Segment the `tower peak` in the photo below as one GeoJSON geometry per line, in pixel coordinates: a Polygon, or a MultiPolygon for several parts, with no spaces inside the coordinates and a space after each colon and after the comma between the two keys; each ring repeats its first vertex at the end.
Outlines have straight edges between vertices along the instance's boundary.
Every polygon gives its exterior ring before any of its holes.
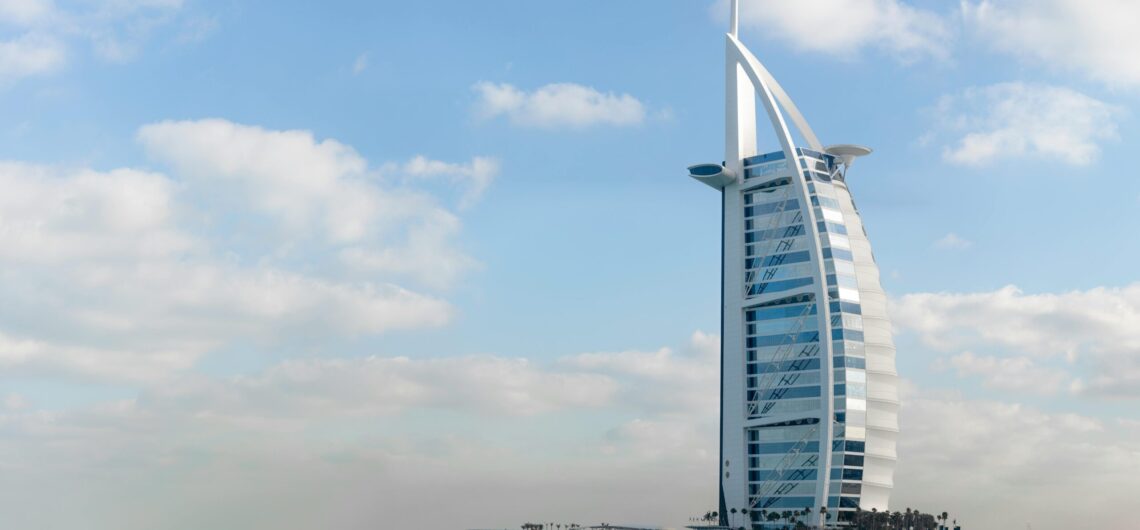
{"type": "Polygon", "coordinates": [[[729,33],[735,37],[738,35],[739,19],[739,0],[731,0],[730,29],[729,33]]]}

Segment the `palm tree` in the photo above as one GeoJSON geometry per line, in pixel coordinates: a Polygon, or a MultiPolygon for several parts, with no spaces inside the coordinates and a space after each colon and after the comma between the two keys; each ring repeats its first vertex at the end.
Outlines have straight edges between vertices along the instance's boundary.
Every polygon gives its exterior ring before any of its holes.
{"type": "Polygon", "coordinates": [[[748,526],[751,526],[751,521],[748,515],[750,511],[746,508],[741,508],[740,512],[744,518],[748,526]]]}
{"type": "Polygon", "coordinates": [[[737,509],[735,508],[731,508],[730,511],[730,525],[734,523],[735,515],[737,513],[737,509]]]}
{"type": "Polygon", "coordinates": [[[827,522],[827,518],[828,510],[826,506],[821,506],[819,510],[821,519],[820,526],[822,528],[826,526],[827,522]]]}

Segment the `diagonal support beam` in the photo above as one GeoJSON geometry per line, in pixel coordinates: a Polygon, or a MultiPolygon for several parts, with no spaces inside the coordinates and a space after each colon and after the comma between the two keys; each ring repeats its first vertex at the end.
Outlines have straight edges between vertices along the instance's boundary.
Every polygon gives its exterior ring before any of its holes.
{"type": "MultiPolygon", "coordinates": [[[[781,107],[790,117],[792,121],[814,151],[823,151],[823,147],[808,123],[791,99],[771,74],[762,64],[733,34],[729,34],[730,50],[734,51],[737,56],[737,62],[743,66],[745,71],[755,85],[761,88],[765,99],[772,98],[764,103],[766,107],[773,106],[768,110],[774,126],[778,127],[777,134],[778,138],[788,133],[787,128],[779,111],[781,107]],[[773,117],[773,111],[779,116],[778,120],[773,117]],[[774,107],[773,102],[778,103],[779,108],[774,107]]],[[[794,153],[788,153],[789,157],[793,160],[794,153]]]]}

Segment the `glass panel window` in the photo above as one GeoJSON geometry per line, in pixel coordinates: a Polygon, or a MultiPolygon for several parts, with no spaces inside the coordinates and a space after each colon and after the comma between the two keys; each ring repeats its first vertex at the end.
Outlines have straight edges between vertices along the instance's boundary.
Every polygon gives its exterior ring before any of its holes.
{"type": "MultiPolygon", "coordinates": [[[[773,443],[763,443],[749,444],[749,448],[750,454],[755,454],[759,455],[768,454],[786,454],[799,444],[796,442],[775,442],[773,443]]],[[[819,443],[815,441],[804,443],[804,447],[801,453],[819,453],[819,443]]]]}
{"type": "Polygon", "coordinates": [[[823,251],[823,257],[826,259],[833,258],[839,260],[853,261],[853,257],[850,250],[842,249],[835,249],[825,248],[823,251]]]}
{"type": "Polygon", "coordinates": [[[756,165],[785,159],[785,154],[782,150],[745,158],[742,163],[746,166],[756,165]]]}
{"type": "Polygon", "coordinates": [[[763,203],[753,204],[745,208],[745,216],[748,217],[760,216],[773,213],[777,211],[789,212],[800,209],[798,199],[790,198],[789,199],[763,203]]]}
{"type": "Polygon", "coordinates": [[[816,505],[814,497],[798,497],[762,497],[757,500],[756,508],[761,510],[765,509],[770,510],[776,508],[801,509],[807,507],[812,508],[816,505]]]}
{"type": "Polygon", "coordinates": [[[752,243],[769,240],[774,238],[781,239],[786,239],[801,236],[806,234],[806,230],[802,224],[795,224],[793,225],[763,230],[752,231],[745,234],[745,243],[752,243]]]}
{"type": "Polygon", "coordinates": [[[771,293],[785,291],[809,285],[815,282],[812,278],[800,278],[802,279],[784,280],[755,284],[750,287],[747,296],[755,296],[766,293],[771,293]]]}
{"type": "MultiPolygon", "coordinates": [[[[788,334],[775,335],[752,337],[748,337],[746,341],[746,347],[752,348],[781,345],[787,342],[788,334]]],[[[819,331],[812,332],[802,332],[792,337],[791,343],[799,344],[815,342],[819,341],[819,331]]]]}
{"type": "MultiPolygon", "coordinates": [[[[842,317],[842,324],[845,329],[858,330],[863,330],[863,318],[859,315],[844,314],[842,317]]],[[[841,275],[840,278],[844,278],[841,275]]]]}
{"type": "Polygon", "coordinates": [[[838,210],[834,210],[827,208],[822,208],[822,214],[823,219],[830,222],[841,223],[845,220],[842,215],[838,210]]]}
{"type": "Polygon", "coordinates": [[[810,255],[808,251],[800,251],[770,255],[763,258],[753,258],[746,261],[746,268],[769,267],[795,263],[806,262],[810,260],[810,255]]]}
{"type": "Polygon", "coordinates": [[[754,364],[758,373],[771,373],[808,370],[817,370],[820,366],[820,359],[816,358],[802,359],[788,361],[774,362],[763,362],[754,364]]]}
{"type": "Polygon", "coordinates": [[[763,320],[800,317],[807,309],[807,314],[812,315],[818,314],[815,304],[809,305],[786,305],[767,308],[751,309],[746,311],[746,322],[753,322],[763,320]]]}

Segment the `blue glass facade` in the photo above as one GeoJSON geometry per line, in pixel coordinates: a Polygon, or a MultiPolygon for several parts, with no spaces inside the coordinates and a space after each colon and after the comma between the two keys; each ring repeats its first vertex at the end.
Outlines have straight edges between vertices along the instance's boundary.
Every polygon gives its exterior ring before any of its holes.
{"type": "Polygon", "coordinates": [[[817,416],[831,405],[831,467],[825,478],[819,474],[821,425],[817,422],[792,425],[781,423],[756,425],[748,430],[749,456],[748,478],[751,503],[756,510],[815,507],[815,495],[820,480],[830,480],[828,503],[839,512],[859,506],[864,461],[865,417],[866,380],[861,309],[854,259],[842,210],[833,186],[841,180],[834,157],[800,148],[797,161],[804,172],[811,211],[806,211],[797,197],[797,180],[777,176],[760,168],[787,160],[781,152],[746,158],[743,198],[745,299],[764,300],[744,308],[747,412],[749,421],[804,416],[817,416]],[[825,306],[830,332],[825,339],[820,333],[820,303],[812,287],[822,273],[827,298],[825,306]],[[812,257],[813,235],[805,228],[814,218],[823,271],[812,257]],[[831,342],[832,362],[820,362],[827,353],[821,340],[831,342]],[[830,374],[833,384],[825,384],[830,374]]]}

